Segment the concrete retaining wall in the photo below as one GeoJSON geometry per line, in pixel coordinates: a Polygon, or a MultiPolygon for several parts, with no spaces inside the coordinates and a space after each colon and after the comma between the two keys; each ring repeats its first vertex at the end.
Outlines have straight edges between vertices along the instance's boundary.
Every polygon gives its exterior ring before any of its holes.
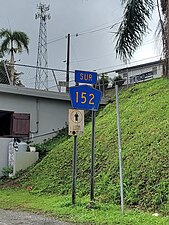
{"type": "Polygon", "coordinates": [[[8,149],[9,143],[11,140],[11,138],[0,138],[0,178],[3,174],[2,175],[2,170],[3,168],[8,166],[8,149]]]}
{"type": "Polygon", "coordinates": [[[16,172],[20,170],[24,170],[33,164],[37,161],[39,157],[39,153],[37,152],[15,152],[15,158],[14,169],[13,174],[14,176],[16,172]]]}

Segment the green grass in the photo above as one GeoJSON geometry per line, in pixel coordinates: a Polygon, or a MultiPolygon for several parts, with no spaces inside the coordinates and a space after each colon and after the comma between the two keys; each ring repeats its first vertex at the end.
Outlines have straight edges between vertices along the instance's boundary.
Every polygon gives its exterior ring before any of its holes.
{"type": "MultiPolygon", "coordinates": [[[[169,135],[168,131],[169,123],[169,81],[166,79],[157,79],[152,81],[140,84],[132,87],[128,90],[121,93],[119,99],[121,122],[123,162],[124,192],[125,204],[129,206],[139,206],[145,208],[159,209],[168,203],[169,191],[169,165],[168,160],[169,150],[169,135]]],[[[119,183],[119,172],[116,116],[115,103],[107,105],[98,115],[96,119],[96,137],[95,160],[95,197],[100,202],[107,202],[112,201],[117,204],[120,204],[119,183]]],[[[58,143],[55,141],[55,146],[43,160],[27,173],[22,182],[25,186],[27,185],[32,187],[34,193],[64,194],[70,194],[72,179],[72,163],[73,137],[58,143]]],[[[89,194],[90,184],[91,133],[91,122],[85,126],[85,135],[82,137],[78,137],[77,178],[77,196],[82,197],[89,194]]]]}
{"type": "Polygon", "coordinates": [[[64,220],[72,222],[76,222],[78,224],[98,224],[127,225],[169,225],[169,217],[164,217],[160,216],[156,217],[149,213],[144,213],[138,210],[126,210],[124,215],[121,214],[120,208],[109,203],[103,204],[99,204],[97,203],[94,209],[89,209],[85,206],[89,203],[87,198],[77,199],[77,204],[74,206],[71,205],[71,198],[68,196],[60,196],[60,197],[52,195],[45,195],[41,196],[32,194],[27,191],[15,189],[13,190],[5,190],[1,189],[0,194],[0,207],[6,209],[21,210],[25,210],[33,212],[44,212],[49,215],[54,216],[61,220],[65,219],[64,220]]]}
{"type": "MultiPolygon", "coordinates": [[[[169,80],[161,78],[153,80],[149,82],[141,83],[128,89],[120,91],[119,101],[121,125],[122,148],[123,166],[124,194],[124,198],[125,206],[131,208],[141,208],[145,210],[160,211],[165,215],[169,213],[169,165],[168,161],[169,153],[169,134],[168,130],[169,124],[169,80]]],[[[96,137],[95,160],[95,198],[97,204],[101,204],[103,208],[110,203],[120,205],[119,171],[116,114],[115,102],[109,104],[97,114],[96,123],[96,137]]],[[[24,187],[31,186],[33,194],[62,195],[71,195],[72,177],[72,165],[73,143],[73,138],[68,138],[65,136],[60,139],[56,139],[49,143],[49,149],[53,148],[44,159],[32,168],[21,178],[20,182],[24,187]]],[[[77,198],[82,198],[88,196],[90,191],[90,175],[91,153],[91,121],[85,125],[85,135],[78,138],[77,161],[77,198]]],[[[114,100],[113,93],[111,98],[114,100]]]]}

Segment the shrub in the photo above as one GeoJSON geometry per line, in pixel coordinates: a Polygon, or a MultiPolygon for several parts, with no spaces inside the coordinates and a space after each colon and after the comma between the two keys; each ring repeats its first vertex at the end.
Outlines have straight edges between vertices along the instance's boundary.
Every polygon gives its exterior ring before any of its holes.
{"type": "Polygon", "coordinates": [[[5,178],[9,177],[9,174],[13,173],[13,167],[9,166],[7,166],[2,169],[2,173],[5,178]]]}

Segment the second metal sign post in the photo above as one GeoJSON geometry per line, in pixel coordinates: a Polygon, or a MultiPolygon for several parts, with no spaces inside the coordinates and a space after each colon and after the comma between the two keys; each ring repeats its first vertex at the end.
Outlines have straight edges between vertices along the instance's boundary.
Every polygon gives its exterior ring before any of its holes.
{"type": "MultiPolygon", "coordinates": [[[[69,91],[72,105],[73,108],[76,109],[91,110],[92,112],[92,146],[91,167],[91,179],[90,198],[91,202],[94,202],[94,171],[95,151],[95,111],[97,111],[98,110],[102,95],[102,92],[88,85],[80,85],[78,86],[70,87],[69,91]]],[[[76,69],[75,74],[75,82],[77,83],[81,83],[96,84],[97,82],[97,73],[93,72],[83,71],[77,71],[76,69]]],[[[72,203],[75,204],[75,186],[73,186],[72,203]]],[[[76,116],[76,113],[73,117],[75,121],[79,119],[79,115],[77,114],[76,116]]],[[[75,137],[74,148],[76,151],[76,139],[75,137]]],[[[74,154],[74,160],[76,160],[76,154],[74,154]]],[[[74,185],[75,183],[75,178],[74,180],[74,185]]],[[[77,164],[74,161],[75,165],[77,164]]],[[[71,130],[70,133],[72,132],[71,130]]]]}

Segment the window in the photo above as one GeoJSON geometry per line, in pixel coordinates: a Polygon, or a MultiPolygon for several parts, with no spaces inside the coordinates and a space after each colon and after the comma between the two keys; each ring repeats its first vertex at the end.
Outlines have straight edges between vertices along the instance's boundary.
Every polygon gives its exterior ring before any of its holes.
{"type": "Polygon", "coordinates": [[[9,111],[0,111],[0,136],[7,137],[25,137],[29,136],[30,124],[30,114],[20,113],[16,113],[9,111]]]}
{"type": "Polygon", "coordinates": [[[126,73],[123,73],[123,78],[127,78],[128,77],[128,73],[124,72],[126,73]]]}
{"type": "Polygon", "coordinates": [[[20,136],[20,137],[27,136],[29,135],[30,125],[30,114],[17,113],[13,113],[11,119],[11,132],[10,132],[13,137],[20,136]]]}
{"type": "Polygon", "coordinates": [[[130,84],[134,83],[133,82],[133,77],[131,75],[130,80],[130,84]]]}
{"type": "Polygon", "coordinates": [[[157,75],[157,67],[153,67],[152,70],[153,75],[157,75]]]}

